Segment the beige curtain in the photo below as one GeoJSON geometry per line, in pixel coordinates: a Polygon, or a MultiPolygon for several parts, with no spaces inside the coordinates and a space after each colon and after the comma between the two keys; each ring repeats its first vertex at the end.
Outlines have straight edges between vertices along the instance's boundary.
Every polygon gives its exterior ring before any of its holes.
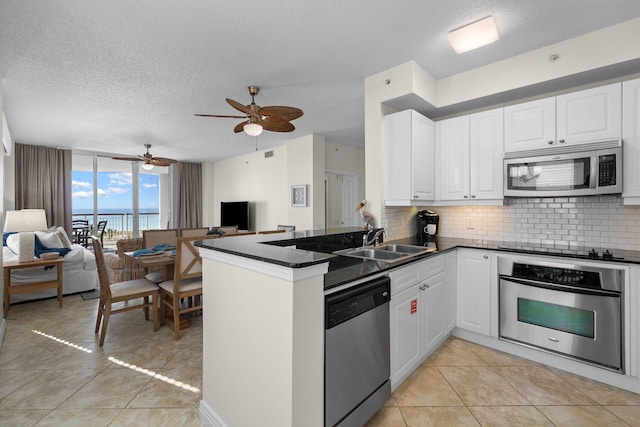
{"type": "Polygon", "coordinates": [[[48,147],[21,144],[15,143],[15,209],[45,209],[48,226],[63,226],[68,233],[72,230],[72,202],[71,198],[72,174],[72,151],[48,147]]]}
{"type": "Polygon", "coordinates": [[[174,209],[175,213],[175,222],[174,226],[177,228],[187,228],[202,227],[202,165],[198,163],[177,162],[174,167],[175,174],[174,199],[176,201],[174,209]]]}

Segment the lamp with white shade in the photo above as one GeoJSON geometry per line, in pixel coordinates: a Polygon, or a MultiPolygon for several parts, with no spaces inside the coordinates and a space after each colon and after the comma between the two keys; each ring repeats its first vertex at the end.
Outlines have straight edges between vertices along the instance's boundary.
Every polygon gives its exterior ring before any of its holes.
{"type": "Polygon", "coordinates": [[[46,215],[44,209],[25,209],[21,210],[7,211],[5,217],[4,232],[19,232],[19,262],[28,262],[34,260],[34,247],[35,235],[34,231],[39,230],[45,230],[47,227],[46,215]]]}

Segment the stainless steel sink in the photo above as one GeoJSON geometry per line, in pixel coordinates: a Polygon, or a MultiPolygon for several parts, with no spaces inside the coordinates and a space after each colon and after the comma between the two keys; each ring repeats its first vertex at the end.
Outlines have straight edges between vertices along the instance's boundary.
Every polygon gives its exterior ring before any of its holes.
{"type": "Polygon", "coordinates": [[[388,251],[393,252],[412,254],[430,252],[435,252],[437,248],[429,248],[422,246],[409,245],[399,244],[392,244],[390,245],[382,246],[378,248],[388,251]]]}
{"type": "Polygon", "coordinates": [[[393,262],[402,260],[425,253],[431,252],[435,252],[437,248],[429,248],[421,246],[407,245],[392,245],[394,244],[376,247],[365,247],[345,249],[333,252],[333,254],[371,260],[385,262],[393,262]]]}

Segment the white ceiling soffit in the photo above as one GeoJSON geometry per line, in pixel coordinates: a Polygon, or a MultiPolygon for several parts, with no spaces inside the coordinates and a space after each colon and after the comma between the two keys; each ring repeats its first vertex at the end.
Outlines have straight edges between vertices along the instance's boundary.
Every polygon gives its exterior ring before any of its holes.
{"type": "Polygon", "coordinates": [[[186,161],[216,160],[260,149],[283,144],[288,140],[313,133],[324,135],[327,140],[357,146],[364,146],[364,78],[413,59],[436,79],[467,71],[640,16],[640,0],[489,1],[409,0],[402,2],[371,0],[304,2],[290,0],[226,2],[181,2],[150,0],[97,2],[22,0],[3,0],[0,4],[0,74],[3,79],[4,106],[12,135],[17,142],[127,155],[140,154],[144,143],[153,143],[154,155],[186,161]],[[194,113],[234,115],[238,113],[224,101],[228,97],[248,105],[247,85],[258,85],[257,105],[286,105],[301,108],[305,115],[292,122],[297,129],[291,133],[265,132],[256,138],[231,131],[240,119],[194,117],[194,113]],[[455,53],[445,38],[450,30],[488,15],[494,16],[501,37],[497,42],[460,55],[455,53]]]}

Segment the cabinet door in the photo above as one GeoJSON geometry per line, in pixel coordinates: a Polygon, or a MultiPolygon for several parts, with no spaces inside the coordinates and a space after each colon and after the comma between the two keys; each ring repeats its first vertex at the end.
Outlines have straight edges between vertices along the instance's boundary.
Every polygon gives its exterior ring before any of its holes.
{"type": "Polygon", "coordinates": [[[456,299],[457,279],[457,252],[450,252],[446,254],[445,263],[446,292],[445,315],[445,333],[449,333],[456,327],[456,307],[457,303],[456,299]]]}
{"type": "Polygon", "coordinates": [[[445,274],[442,272],[427,279],[421,284],[422,291],[419,301],[424,309],[422,312],[423,325],[422,354],[425,355],[433,350],[444,335],[446,307],[445,308],[446,297],[445,274]]]}
{"type": "Polygon", "coordinates": [[[622,137],[624,142],[623,171],[623,191],[622,196],[625,204],[640,204],[640,169],[638,166],[640,163],[640,79],[623,82],[623,130],[622,137]]]}
{"type": "Polygon", "coordinates": [[[490,293],[490,256],[489,251],[468,249],[457,249],[457,267],[457,327],[485,335],[490,335],[491,298],[490,293]]]}
{"type": "Polygon", "coordinates": [[[505,152],[511,152],[542,148],[547,147],[556,143],[555,137],[556,131],[556,102],[555,97],[543,99],[515,105],[504,108],[504,136],[505,152]]]}
{"type": "Polygon", "coordinates": [[[433,200],[435,192],[433,166],[435,161],[433,153],[434,149],[433,124],[431,120],[412,110],[406,110],[385,116],[384,123],[385,168],[384,173],[384,201],[391,205],[395,202],[406,205],[413,200],[433,200]]]}
{"type": "Polygon", "coordinates": [[[411,169],[412,172],[411,185],[412,190],[411,195],[413,200],[434,200],[435,196],[434,169],[434,125],[431,120],[413,111],[412,118],[412,140],[411,169]]]}
{"type": "Polygon", "coordinates": [[[438,129],[438,142],[440,150],[440,199],[445,200],[465,200],[469,199],[469,115],[455,118],[444,120],[437,123],[438,129]]]}
{"type": "Polygon", "coordinates": [[[504,134],[503,127],[503,109],[502,108],[470,115],[470,198],[475,199],[503,199],[503,153],[504,149],[503,138],[504,134]]]}
{"type": "Polygon", "coordinates": [[[415,368],[421,357],[421,315],[423,308],[419,300],[420,293],[419,284],[417,284],[391,297],[390,305],[390,341],[391,383],[392,390],[415,368]]]}
{"type": "Polygon", "coordinates": [[[608,85],[562,95],[557,97],[557,141],[561,144],[570,144],[592,142],[621,138],[621,117],[622,113],[621,90],[621,83],[608,85]]]}

